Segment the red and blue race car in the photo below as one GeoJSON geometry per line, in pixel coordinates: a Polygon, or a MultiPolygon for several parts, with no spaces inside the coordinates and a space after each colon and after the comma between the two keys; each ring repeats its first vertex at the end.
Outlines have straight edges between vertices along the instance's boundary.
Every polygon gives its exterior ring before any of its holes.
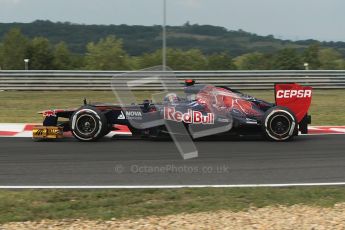
{"type": "MultiPolygon", "coordinates": [[[[168,124],[180,124],[188,131],[180,135],[190,134],[194,139],[205,135],[192,135],[192,127],[210,130],[214,127],[229,127],[225,129],[219,129],[217,133],[211,132],[213,136],[254,135],[260,135],[272,141],[287,141],[301,133],[305,135],[308,131],[308,126],[311,122],[311,118],[308,113],[312,97],[312,88],[294,83],[275,84],[275,103],[270,103],[242,93],[227,87],[197,84],[192,80],[187,80],[183,89],[183,95],[171,92],[166,94],[159,103],[153,103],[149,100],[142,101],[143,103],[127,105],[97,104],[88,104],[84,99],[84,105],[76,109],[63,109],[47,110],[40,113],[44,116],[43,125],[33,128],[33,139],[41,139],[58,138],[63,137],[63,132],[71,132],[75,138],[81,141],[96,141],[115,129],[119,126],[127,126],[133,136],[144,138],[160,138],[172,135],[172,130],[167,127],[168,124]]],[[[179,135],[178,131],[174,131],[174,135],[179,135]]]]}

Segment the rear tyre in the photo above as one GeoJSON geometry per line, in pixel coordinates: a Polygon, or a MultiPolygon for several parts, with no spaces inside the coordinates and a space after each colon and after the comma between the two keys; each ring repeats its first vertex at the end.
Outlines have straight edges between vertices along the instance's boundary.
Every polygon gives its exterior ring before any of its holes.
{"type": "Polygon", "coordinates": [[[95,141],[104,136],[108,130],[107,120],[104,114],[97,109],[91,106],[83,106],[73,114],[70,120],[70,125],[73,136],[77,139],[81,141],[95,141]]]}
{"type": "Polygon", "coordinates": [[[296,118],[292,112],[288,108],[277,106],[267,110],[263,119],[262,128],[265,136],[268,140],[273,141],[278,141],[278,142],[291,140],[296,134],[296,130],[298,133],[298,127],[296,118]]]}

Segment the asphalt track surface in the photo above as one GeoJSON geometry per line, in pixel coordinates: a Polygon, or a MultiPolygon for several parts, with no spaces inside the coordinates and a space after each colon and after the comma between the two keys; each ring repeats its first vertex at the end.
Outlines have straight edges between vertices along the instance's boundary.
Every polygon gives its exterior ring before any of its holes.
{"type": "Polygon", "coordinates": [[[183,160],[172,141],[120,140],[106,139],[93,143],[81,143],[71,138],[57,141],[46,142],[35,142],[30,138],[0,138],[0,186],[66,186],[70,185],[77,186],[94,185],[92,186],[153,185],[219,185],[293,183],[320,183],[345,182],[345,135],[319,135],[315,136],[300,136],[291,142],[281,143],[268,142],[259,139],[222,141],[199,141],[195,143],[199,153],[199,158],[183,160]]]}

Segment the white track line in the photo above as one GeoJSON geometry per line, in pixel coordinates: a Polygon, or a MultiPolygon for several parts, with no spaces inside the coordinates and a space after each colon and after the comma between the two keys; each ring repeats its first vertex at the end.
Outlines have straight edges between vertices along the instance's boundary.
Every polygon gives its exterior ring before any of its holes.
{"type": "Polygon", "coordinates": [[[345,182],[332,182],[330,183],[301,183],[279,184],[249,184],[227,185],[146,185],[148,186],[142,185],[130,185],[108,186],[109,185],[101,186],[44,186],[0,186],[0,189],[151,189],[149,188],[156,189],[156,188],[163,189],[186,188],[246,188],[269,187],[285,187],[318,186],[345,186],[345,182]]]}

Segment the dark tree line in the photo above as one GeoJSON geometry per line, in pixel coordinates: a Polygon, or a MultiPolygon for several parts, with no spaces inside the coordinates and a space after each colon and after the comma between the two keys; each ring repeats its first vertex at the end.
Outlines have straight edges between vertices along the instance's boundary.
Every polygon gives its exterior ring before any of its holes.
{"type": "MultiPolygon", "coordinates": [[[[123,40],[113,35],[109,35],[101,38],[97,41],[92,41],[85,45],[86,53],[82,54],[71,52],[67,44],[62,41],[53,44],[48,38],[41,36],[30,38],[23,35],[19,29],[15,28],[8,31],[0,42],[0,68],[6,70],[19,70],[24,69],[24,59],[29,59],[29,69],[38,70],[71,70],[75,69],[84,70],[136,70],[158,65],[162,63],[162,53],[160,49],[153,50],[139,55],[130,55],[127,51],[123,40]]],[[[298,48],[283,48],[274,52],[269,53],[261,52],[251,52],[236,56],[230,56],[228,49],[219,49],[219,52],[207,53],[195,48],[191,49],[175,48],[168,48],[167,53],[167,62],[169,67],[175,70],[233,70],[237,69],[242,70],[299,70],[305,68],[304,63],[309,63],[308,69],[345,69],[345,61],[341,53],[332,48],[324,48],[319,43],[315,43],[302,50],[298,48]]],[[[222,33],[221,29],[215,30],[215,28],[205,26],[198,32],[200,36],[207,36],[211,33],[208,30],[213,28],[212,33],[222,33]]],[[[187,27],[191,25],[184,25],[187,27]]]]}
{"type": "MultiPolygon", "coordinates": [[[[90,42],[97,42],[101,39],[111,35],[115,35],[123,41],[123,47],[130,56],[140,56],[144,54],[153,52],[161,48],[162,29],[160,25],[148,26],[144,26],[136,25],[132,26],[128,25],[86,25],[67,22],[55,22],[39,20],[30,23],[0,23],[0,41],[8,31],[13,28],[19,28],[24,35],[31,39],[35,37],[46,37],[54,46],[63,40],[68,46],[71,52],[83,55],[87,52],[86,46],[90,42]]],[[[271,35],[263,36],[241,30],[229,30],[223,27],[208,25],[189,24],[188,22],[180,26],[167,26],[168,40],[169,48],[186,50],[193,49],[199,49],[206,55],[210,55],[217,53],[226,52],[234,57],[249,53],[259,52],[265,54],[274,53],[281,49],[294,47],[301,51],[318,41],[312,40],[295,41],[278,39],[271,35]]],[[[345,56],[345,42],[319,42],[321,48],[334,48],[345,56]]]]}

